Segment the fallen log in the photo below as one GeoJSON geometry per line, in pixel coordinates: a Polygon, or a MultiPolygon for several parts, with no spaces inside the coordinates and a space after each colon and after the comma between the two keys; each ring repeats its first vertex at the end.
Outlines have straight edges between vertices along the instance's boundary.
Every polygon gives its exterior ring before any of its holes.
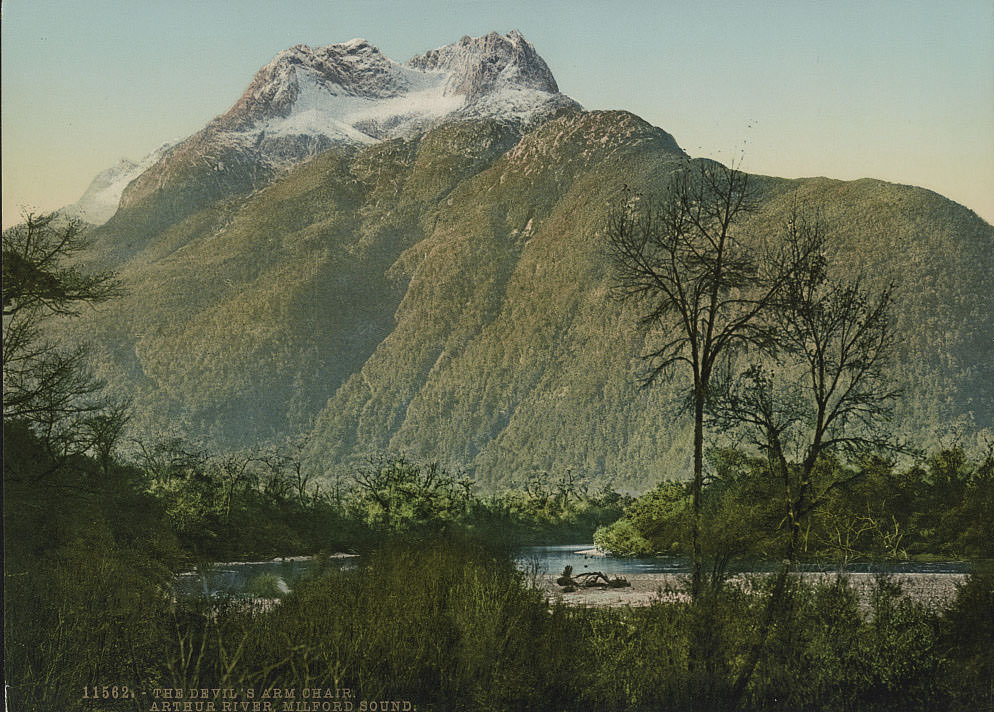
{"type": "Polygon", "coordinates": [[[558,585],[565,587],[581,587],[590,588],[599,586],[603,587],[618,588],[631,586],[630,582],[619,576],[611,578],[599,571],[581,573],[573,575],[571,566],[566,566],[562,574],[556,581],[558,585]]]}

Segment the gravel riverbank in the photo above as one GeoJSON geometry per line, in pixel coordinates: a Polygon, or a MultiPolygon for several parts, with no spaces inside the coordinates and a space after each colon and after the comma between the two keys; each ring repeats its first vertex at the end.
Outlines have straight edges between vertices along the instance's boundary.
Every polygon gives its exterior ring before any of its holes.
{"type": "MultiPolygon", "coordinates": [[[[572,592],[564,592],[556,582],[557,575],[541,576],[537,582],[552,598],[561,600],[568,605],[585,606],[645,606],[657,601],[668,602],[688,599],[686,591],[689,577],[685,574],[635,574],[623,576],[631,583],[631,587],[619,588],[596,587],[590,588],[580,588],[572,592]]],[[[945,607],[954,597],[957,585],[965,581],[967,575],[960,573],[910,573],[890,575],[890,579],[901,586],[902,594],[931,606],[945,607]]],[[[862,605],[868,606],[876,575],[863,573],[848,573],[847,578],[859,595],[862,605]]],[[[750,587],[750,581],[769,574],[734,575],[729,581],[734,585],[750,587]]],[[[835,577],[835,573],[802,573],[802,578],[811,581],[830,581],[835,577]]]]}

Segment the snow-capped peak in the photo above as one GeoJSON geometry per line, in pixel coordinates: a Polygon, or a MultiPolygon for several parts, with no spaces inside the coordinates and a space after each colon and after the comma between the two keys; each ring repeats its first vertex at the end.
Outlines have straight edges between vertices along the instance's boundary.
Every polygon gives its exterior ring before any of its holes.
{"type": "Polygon", "coordinates": [[[448,74],[447,92],[465,95],[471,100],[504,88],[533,90],[551,94],[558,94],[558,87],[552,74],[545,62],[517,30],[512,30],[508,35],[502,36],[495,32],[476,38],[465,36],[458,42],[428,52],[409,61],[408,66],[428,71],[444,72],[448,74]]]}
{"type": "Polygon", "coordinates": [[[228,112],[213,123],[215,128],[256,146],[279,139],[279,158],[286,160],[286,138],[306,137],[309,153],[333,143],[365,143],[410,134],[449,119],[489,117],[522,120],[577,104],[560,93],[550,70],[519,31],[504,36],[494,33],[478,38],[463,37],[460,41],[431,51],[400,64],[387,57],[363,38],[318,48],[300,44],[283,51],[257,73],[249,88],[228,112]]]}
{"type": "Polygon", "coordinates": [[[336,145],[363,145],[390,138],[411,136],[443,122],[473,118],[486,118],[531,123],[565,108],[581,108],[573,99],[559,92],[551,70],[517,30],[504,35],[493,33],[478,38],[464,37],[455,43],[421,54],[402,64],[392,60],[362,37],[319,48],[300,44],[279,52],[270,63],[260,69],[238,101],[227,111],[171,151],[147,171],[145,162],[133,170],[141,174],[134,182],[132,169],[116,171],[122,178],[107,181],[106,203],[126,205],[155,192],[185,170],[176,167],[185,163],[212,166],[220,186],[263,185],[267,177],[336,145]]]}

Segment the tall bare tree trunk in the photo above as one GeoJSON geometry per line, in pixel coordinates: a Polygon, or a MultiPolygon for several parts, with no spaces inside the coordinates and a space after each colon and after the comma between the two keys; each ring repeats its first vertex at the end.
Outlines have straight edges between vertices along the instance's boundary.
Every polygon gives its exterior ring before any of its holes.
{"type": "Polygon", "coordinates": [[[694,438],[692,498],[692,598],[695,602],[700,598],[703,590],[703,569],[701,539],[701,504],[703,484],[703,423],[704,401],[702,388],[698,385],[695,389],[695,409],[694,438]]]}

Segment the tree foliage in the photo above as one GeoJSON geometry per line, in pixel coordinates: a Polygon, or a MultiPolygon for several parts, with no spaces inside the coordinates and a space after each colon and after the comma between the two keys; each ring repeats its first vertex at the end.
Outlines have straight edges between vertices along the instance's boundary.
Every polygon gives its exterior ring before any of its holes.
{"type": "Polygon", "coordinates": [[[119,433],[125,417],[124,409],[109,404],[98,396],[103,385],[91,376],[86,364],[86,346],[63,345],[52,331],[54,317],[76,317],[84,307],[100,303],[120,294],[120,286],[112,274],[85,272],[78,264],[87,244],[80,223],[51,214],[39,216],[28,213],[23,223],[2,232],[3,277],[3,407],[5,420],[24,420],[41,434],[52,451],[67,455],[96,447],[104,452],[119,433]]]}
{"type": "MultiPolygon", "coordinates": [[[[901,467],[883,458],[868,456],[852,463],[825,455],[811,473],[811,491],[825,494],[811,498],[795,547],[794,563],[832,562],[842,567],[855,562],[947,559],[990,559],[994,553],[994,461],[992,451],[973,458],[960,449],[938,451],[920,463],[901,467]]],[[[703,534],[714,540],[726,539],[736,547],[736,557],[751,563],[760,560],[782,562],[792,546],[793,530],[785,510],[782,481],[770,476],[767,458],[743,451],[711,452],[712,459],[725,461],[714,468],[720,473],[705,489],[709,525],[703,534]]],[[[595,540],[603,550],[620,555],[690,555],[688,516],[691,501],[687,483],[664,482],[627,505],[623,518],[595,532],[595,540]]]]}

